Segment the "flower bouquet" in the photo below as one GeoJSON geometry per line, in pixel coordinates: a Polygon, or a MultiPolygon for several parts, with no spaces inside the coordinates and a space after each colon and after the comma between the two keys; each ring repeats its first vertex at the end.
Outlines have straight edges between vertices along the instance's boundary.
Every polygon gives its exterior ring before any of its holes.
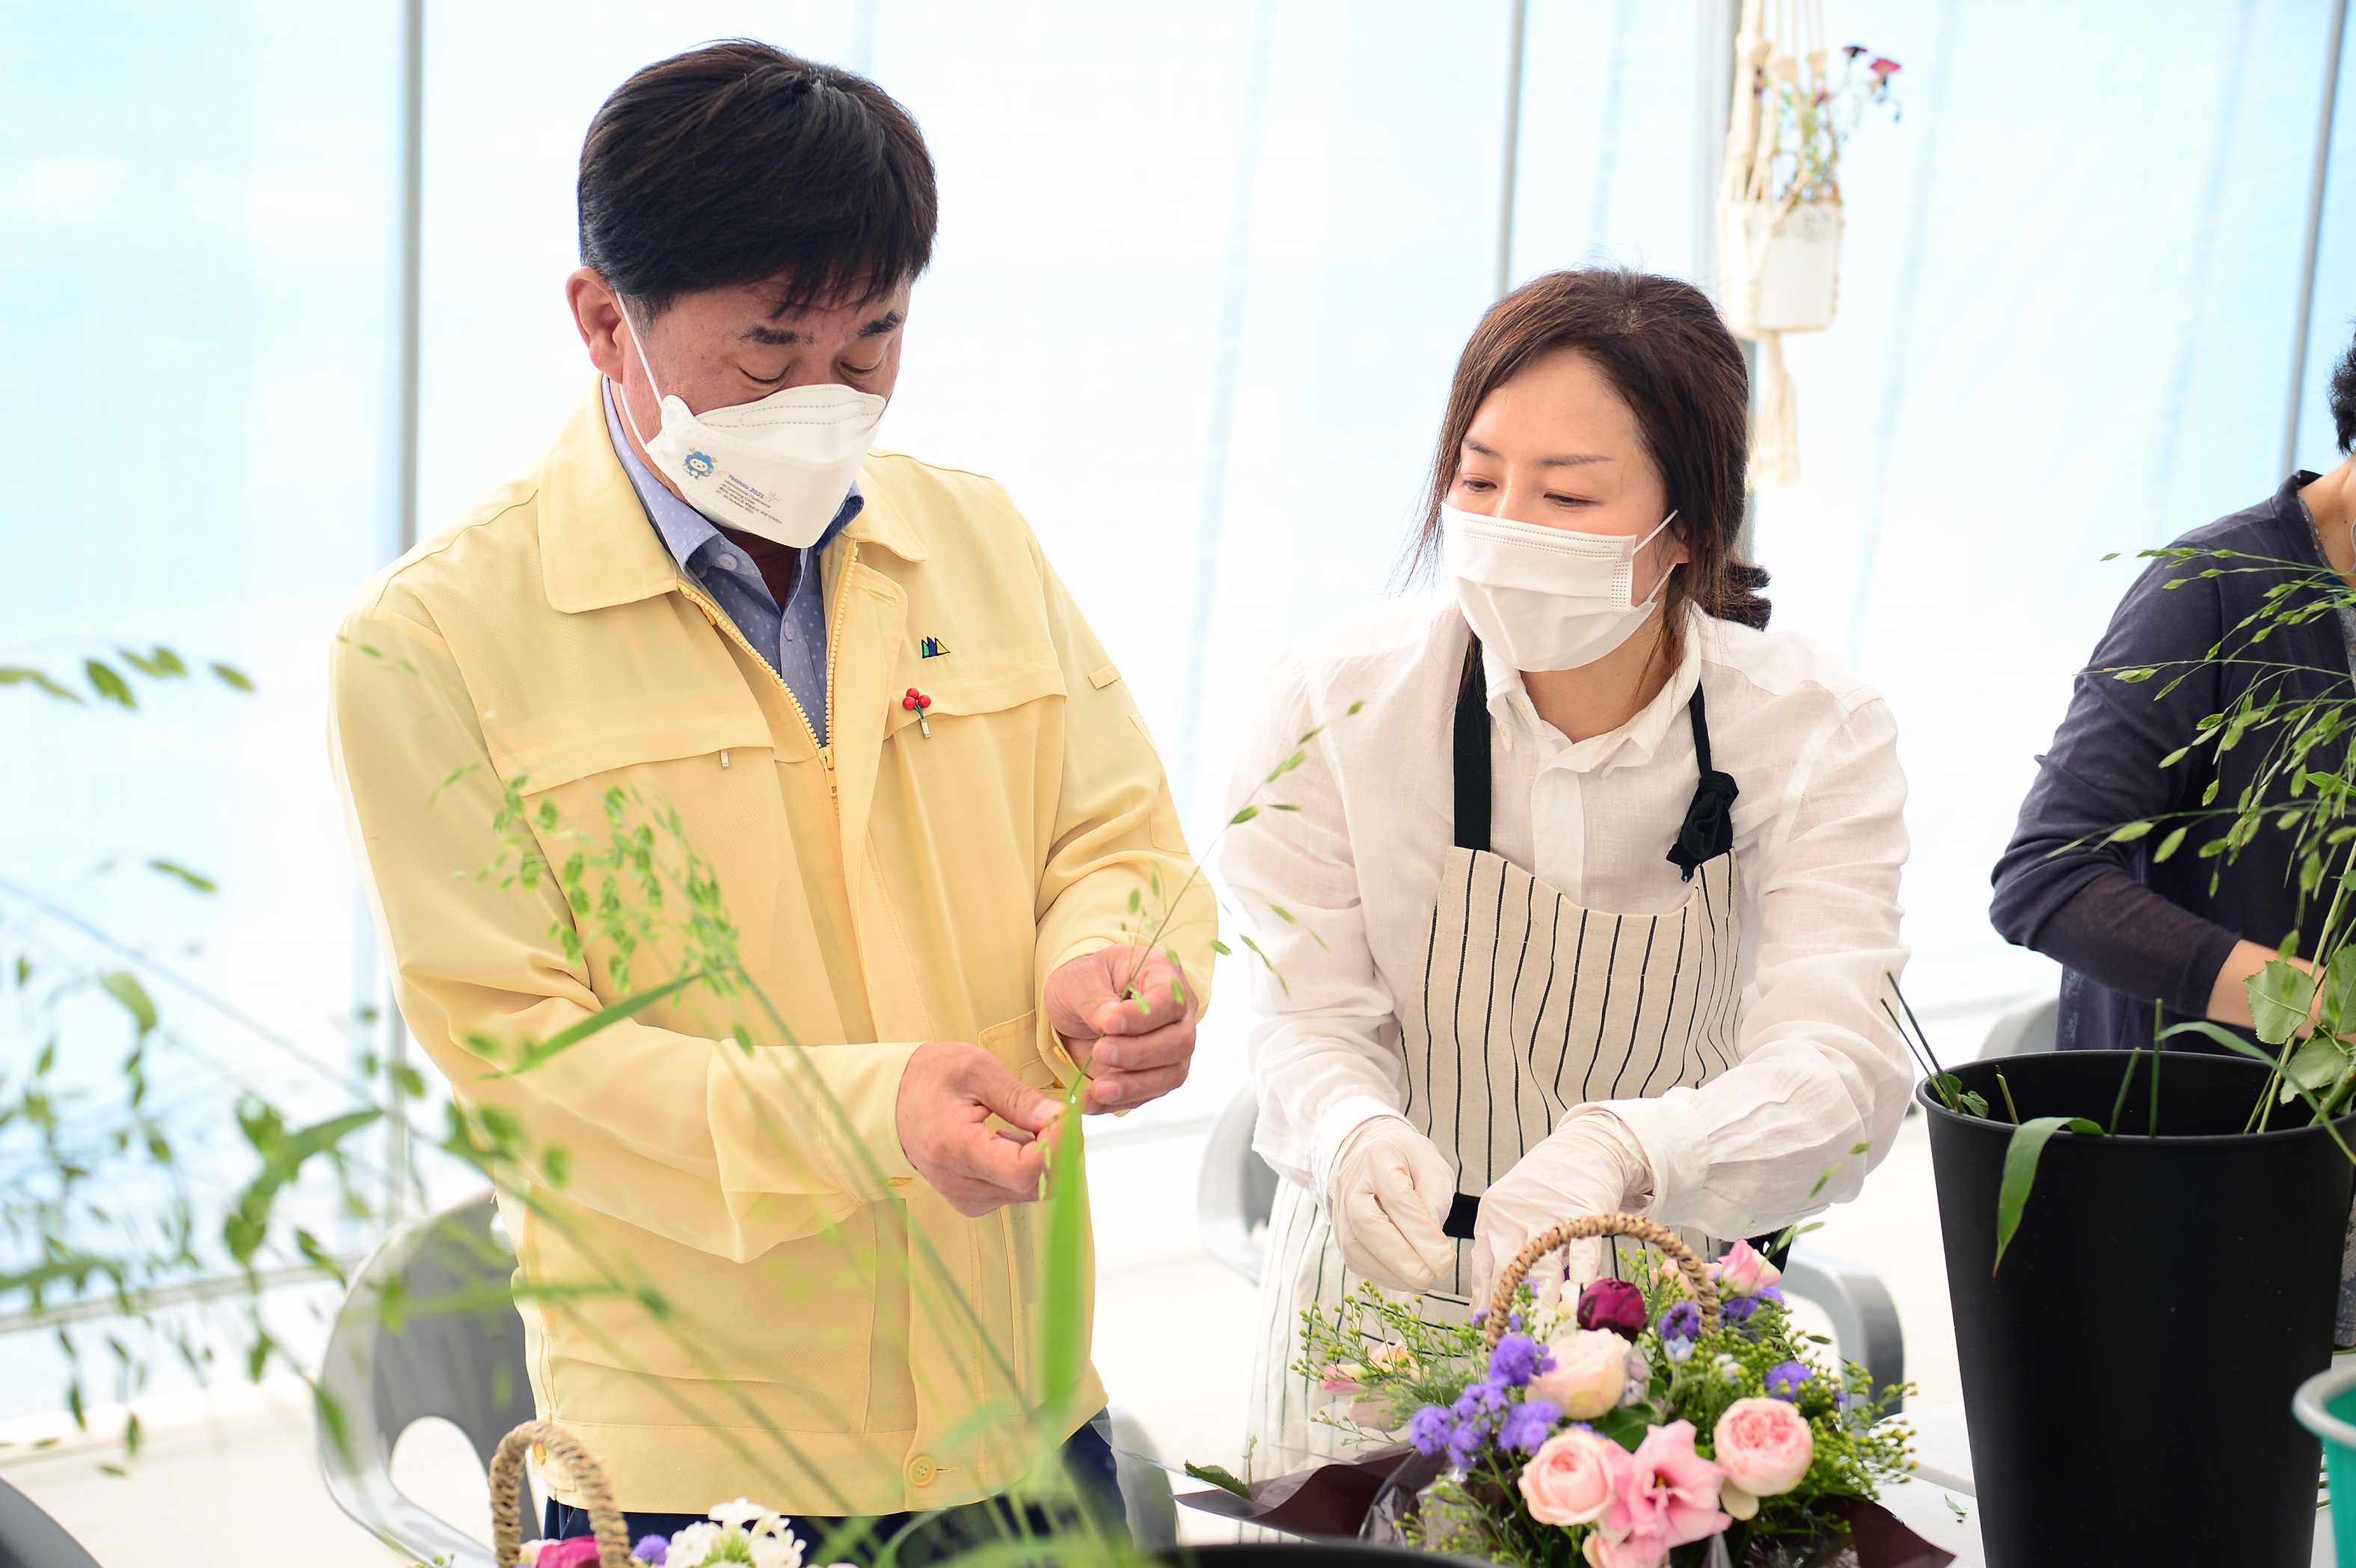
{"type": "MultiPolygon", "coordinates": [[[[803,1568],[805,1547],[783,1517],[743,1498],[713,1507],[705,1520],[697,1521],[667,1537],[649,1533],[631,1547],[627,1561],[632,1568],[718,1568],[723,1564],[747,1564],[751,1568],[803,1568]]],[[[532,1568],[597,1568],[601,1562],[600,1546],[594,1535],[520,1543],[517,1561],[532,1568]]]]}
{"type": "Polygon", "coordinates": [[[1792,1325],[1773,1266],[1744,1243],[1706,1269],[1670,1232],[1644,1221],[1613,1214],[1567,1222],[1536,1239],[1501,1280],[1490,1308],[1461,1325],[1436,1325],[1371,1286],[1329,1313],[1304,1312],[1304,1358],[1294,1370],[1322,1381],[1339,1407],[1321,1417],[1377,1442],[1403,1435],[1416,1452],[1368,1528],[1412,1547],[1535,1568],[1653,1568],[1665,1563],[1769,1565],[1835,1563],[1850,1545],[1850,1513],[1909,1467],[1908,1433],[1877,1424],[1901,1389],[1875,1392],[1864,1368],[1842,1365],[1792,1325]],[[1573,1238],[1625,1234],[1650,1243],[1632,1282],[1611,1278],[1541,1293],[1525,1282],[1533,1263],[1573,1238]]]}

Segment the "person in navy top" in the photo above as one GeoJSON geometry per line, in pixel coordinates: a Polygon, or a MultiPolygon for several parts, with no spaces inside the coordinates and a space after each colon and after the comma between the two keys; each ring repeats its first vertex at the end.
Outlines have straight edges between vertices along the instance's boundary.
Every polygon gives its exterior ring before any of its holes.
{"type": "MultiPolygon", "coordinates": [[[[2297,471],[2265,500],[2183,536],[2176,545],[2200,552],[2230,551],[2297,564],[2199,577],[2205,566],[2255,563],[2156,560],[2128,592],[2074,688],[2072,701],[2021,808],[2014,837],[1995,869],[1991,922],[2001,935],[2065,965],[2056,1042],[2061,1049],[2126,1049],[2153,1041],[2156,1001],[2163,1025],[2202,1017],[2248,1031],[2253,1020],[2245,985],[2301,922],[2294,832],[2269,823],[2234,859],[2201,859],[2197,848],[2224,829],[2226,818],[2193,816],[2213,782],[2217,805],[2231,805],[2261,768],[2269,748],[2259,735],[2221,757],[2208,745],[2163,768],[2161,762],[2190,742],[2202,718],[2228,710],[2256,684],[2289,698],[2356,698],[2356,613],[2344,607],[2280,621],[2255,649],[2248,619],[2283,582],[2313,601],[2322,569],[2356,585],[2356,459],[2323,475],[2297,471]],[[2153,858],[2170,824],[2137,840],[2105,842],[2112,830],[2131,821],[2169,817],[2192,826],[2182,848],[2164,862],[2153,858]],[[2131,684],[2108,671],[2161,666],[2161,677],[2131,684]]],[[[2356,448],[2356,345],[2334,368],[2329,401],[2340,453],[2356,448]]],[[[2183,1035],[2171,1047],[2216,1050],[2215,1044],[2183,1035]]]]}

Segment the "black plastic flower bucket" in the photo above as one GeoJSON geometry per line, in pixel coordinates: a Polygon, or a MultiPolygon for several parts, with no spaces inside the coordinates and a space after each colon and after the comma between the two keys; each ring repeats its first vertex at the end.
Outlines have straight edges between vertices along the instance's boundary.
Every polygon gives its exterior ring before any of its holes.
{"type": "Polygon", "coordinates": [[[2303,1568],[2312,1559],[2319,1446],[2290,1408],[2300,1383],[2329,1363],[2351,1188],[2351,1163],[2299,1103],[2275,1108],[2272,1132],[2242,1131],[2269,1072],[2249,1060],[2169,1051],[2158,1064],[2158,1136],[2149,1136],[2154,1056],[2143,1052],[2123,1102],[2117,1097],[2131,1053],[2086,1051],[2010,1057],[1955,1068],[1965,1088],[1985,1095],[1997,1121],[1949,1113],[1923,1085],[1982,1533],[1990,1568],[2042,1568],[2046,1564],[2220,1563],[2244,1568],[2303,1568]],[[2055,1136],[2046,1144],[2021,1221],[1997,1270],[1997,1200],[2011,1133],[2000,1070],[2020,1118],[2080,1115],[2107,1125],[2118,1103],[2115,1136],[2055,1136]]]}

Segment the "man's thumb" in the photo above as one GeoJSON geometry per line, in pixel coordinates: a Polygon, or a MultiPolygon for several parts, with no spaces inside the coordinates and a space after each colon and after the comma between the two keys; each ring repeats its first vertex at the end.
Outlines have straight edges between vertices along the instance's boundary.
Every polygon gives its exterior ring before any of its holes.
{"type": "Polygon", "coordinates": [[[980,1062],[967,1087],[971,1099],[1012,1125],[1036,1135],[1052,1124],[1063,1107],[1057,1101],[1025,1083],[995,1058],[980,1062]]]}

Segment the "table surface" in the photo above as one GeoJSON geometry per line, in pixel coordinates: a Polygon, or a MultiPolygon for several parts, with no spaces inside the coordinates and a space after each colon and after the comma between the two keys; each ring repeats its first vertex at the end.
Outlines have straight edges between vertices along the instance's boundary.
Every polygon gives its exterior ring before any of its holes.
{"type": "MultiPolygon", "coordinates": [[[[1880,1502],[1922,1538],[1957,1555],[1954,1568],[1986,1568],[1979,1535],[1967,1429],[1963,1403],[1951,1403],[1909,1409],[1901,1416],[1915,1432],[1916,1466],[1912,1476],[1882,1492],[1880,1502]]],[[[2335,1568],[2329,1509],[2319,1508],[2311,1568],[2335,1568]]]]}

